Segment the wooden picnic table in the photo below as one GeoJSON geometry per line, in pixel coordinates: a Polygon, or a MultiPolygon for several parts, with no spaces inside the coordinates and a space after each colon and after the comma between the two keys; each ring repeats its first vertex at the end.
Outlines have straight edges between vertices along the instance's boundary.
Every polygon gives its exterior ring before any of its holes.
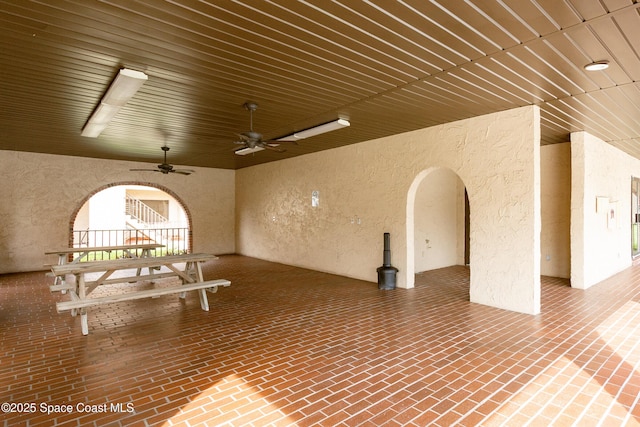
{"type": "Polygon", "coordinates": [[[166,245],[158,244],[130,244],[126,245],[87,247],[64,248],[57,250],[45,252],[45,255],[58,255],[58,265],[67,264],[68,255],[78,253],[70,263],[75,263],[79,262],[93,252],[110,252],[119,250],[124,252],[131,258],[142,258],[151,256],[151,251],[164,247],[166,245]],[[141,251],[140,255],[136,254],[139,249],[141,251]]]}
{"type": "Polygon", "coordinates": [[[185,297],[186,291],[195,290],[199,292],[201,308],[207,312],[209,308],[206,291],[215,292],[219,286],[230,286],[230,281],[223,279],[205,281],[202,272],[202,263],[218,258],[214,255],[198,253],[189,254],[142,258],[133,258],[54,265],[51,268],[54,275],[64,277],[71,274],[75,279],[66,281],[62,284],[49,287],[53,291],[61,291],[68,290],[72,300],[59,302],[56,305],[58,312],[70,310],[75,317],[76,310],[80,310],[83,336],[88,334],[87,308],[93,306],[175,293],[179,293],[181,298],[185,297]],[[167,288],[160,288],[132,291],[124,293],[99,297],[92,297],[90,293],[99,286],[117,283],[130,283],[145,280],[151,280],[177,276],[183,284],[167,288]],[[145,268],[149,268],[149,274],[140,275],[140,271],[145,268]],[[137,270],[136,275],[127,275],[126,270],[137,270]],[[95,278],[86,277],[91,273],[101,273],[95,278]],[[115,272],[120,272],[119,277],[113,277],[115,272]],[[166,267],[165,271],[161,271],[161,267],[166,267]],[[154,272],[159,266],[160,271],[154,272]]]}
{"type": "MultiPolygon", "coordinates": [[[[103,252],[122,251],[127,254],[130,258],[143,258],[152,256],[151,252],[157,249],[165,247],[165,245],[159,244],[129,244],[125,245],[106,246],[90,247],[62,248],[57,250],[45,252],[45,255],[58,255],[58,260],[57,265],[63,265],[68,263],[76,264],[91,253],[103,252]],[[69,263],[68,259],[70,254],[77,254],[69,263]]],[[[54,276],[54,285],[64,283],[64,279],[58,276],[54,276]]],[[[138,269],[138,274],[141,272],[138,269]]]]}

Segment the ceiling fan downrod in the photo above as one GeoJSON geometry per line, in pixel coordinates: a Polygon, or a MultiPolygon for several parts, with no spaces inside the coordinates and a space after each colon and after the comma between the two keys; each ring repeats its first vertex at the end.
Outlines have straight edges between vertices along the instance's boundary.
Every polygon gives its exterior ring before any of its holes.
{"type": "Polygon", "coordinates": [[[256,103],[248,101],[243,104],[244,108],[250,112],[250,132],[253,132],[253,112],[257,110],[258,106],[257,103],[256,103]]]}

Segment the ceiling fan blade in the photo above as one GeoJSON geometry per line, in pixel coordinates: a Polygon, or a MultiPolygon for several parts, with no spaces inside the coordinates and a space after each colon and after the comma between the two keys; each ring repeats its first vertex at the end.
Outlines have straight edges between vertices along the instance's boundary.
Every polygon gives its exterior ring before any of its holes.
{"type": "Polygon", "coordinates": [[[164,151],[164,163],[158,164],[156,169],[148,169],[138,168],[130,169],[130,171],[142,171],[159,172],[164,174],[175,173],[185,175],[189,175],[195,172],[195,171],[187,169],[183,169],[179,170],[178,169],[174,169],[173,165],[167,163],[167,152],[171,149],[166,145],[160,148],[164,151]]]}
{"type": "Polygon", "coordinates": [[[278,145],[283,144],[291,144],[298,145],[297,141],[286,141],[274,140],[270,140],[268,141],[262,141],[266,144],[274,144],[278,145]]]}
{"type": "Polygon", "coordinates": [[[184,175],[189,175],[195,172],[196,171],[184,169],[175,169],[170,172],[181,174],[184,175]]]}
{"type": "Polygon", "coordinates": [[[256,145],[262,148],[281,153],[286,151],[285,149],[281,149],[270,145],[265,143],[261,143],[256,145]]]}

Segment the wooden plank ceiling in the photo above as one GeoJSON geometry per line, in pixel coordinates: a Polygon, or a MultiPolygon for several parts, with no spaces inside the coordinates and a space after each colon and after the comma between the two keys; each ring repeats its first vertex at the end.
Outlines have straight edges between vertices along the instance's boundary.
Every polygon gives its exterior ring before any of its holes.
{"type": "Polygon", "coordinates": [[[640,159],[640,4],[634,0],[279,0],[267,1],[53,0],[43,1],[0,1],[0,149],[159,163],[165,142],[170,148],[168,162],[183,165],[236,169],[525,105],[540,105],[542,120],[542,144],[565,142],[572,131],[587,131],[640,159]],[[145,72],[150,78],[98,138],[85,138],[79,133],[121,67],[145,72]],[[247,100],[258,103],[252,126],[268,140],[342,117],[350,120],[352,126],[288,145],[285,153],[263,151],[246,156],[235,155],[237,134],[249,130],[249,113],[242,106],[247,100]],[[583,66],[598,60],[610,61],[606,71],[586,72],[583,66]]]}

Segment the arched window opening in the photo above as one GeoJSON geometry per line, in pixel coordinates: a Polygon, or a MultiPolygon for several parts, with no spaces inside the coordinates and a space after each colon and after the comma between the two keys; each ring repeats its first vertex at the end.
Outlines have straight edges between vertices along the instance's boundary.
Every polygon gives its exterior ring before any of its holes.
{"type": "MultiPolygon", "coordinates": [[[[183,204],[173,195],[161,188],[151,186],[126,183],[128,184],[116,184],[102,188],[88,196],[74,214],[71,225],[70,242],[73,247],[99,247],[147,244],[159,244],[164,246],[156,250],[156,256],[190,253],[192,236],[190,224],[190,217],[183,204]]],[[[125,255],[120,250],[109,252],[96,252],[90,259],[115,259],[125,255]]]]}

